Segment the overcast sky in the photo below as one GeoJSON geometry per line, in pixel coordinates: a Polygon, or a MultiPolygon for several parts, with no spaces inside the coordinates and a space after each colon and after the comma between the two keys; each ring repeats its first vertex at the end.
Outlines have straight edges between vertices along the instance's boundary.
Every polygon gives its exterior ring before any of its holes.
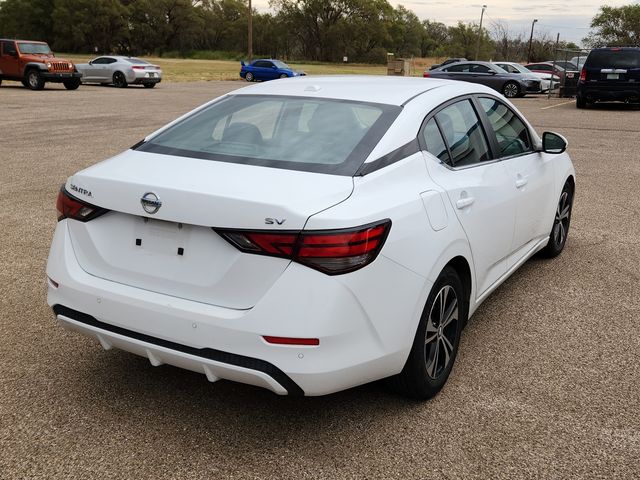
{"type": "MultiPolygon", "coordinates": [[[[620,6],[639,2],[630,0],[563,0],[522,0],[518,1],[500,0],[487,0],[484,23],[490,29],[491,23],[500,20],[508,22],[510,30],[513,34],[523,33],[528,37],[533,19],[538,18],[534,33],[546,33],[553,38],[559,33],[561,40],[573,41],[579,44],[589,32],[589,25],[592,18],[599,10],[600,5],[620,6]]],[[[389,0],[393,6],[401,4],[415,12],[420,19],[436,20],[449,25],[456,24],[458,20],[468,22],[479,21],[483,2],[470,4],[469,2],[460,0],[429,0],[397,1],[389,0]]],[[[268,0],[252,0],[258,11],[268,11],[268,0]]]]}

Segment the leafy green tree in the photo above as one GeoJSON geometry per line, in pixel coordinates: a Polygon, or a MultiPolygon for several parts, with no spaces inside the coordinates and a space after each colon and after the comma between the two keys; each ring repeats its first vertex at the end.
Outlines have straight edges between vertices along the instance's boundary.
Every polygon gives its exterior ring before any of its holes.
{"type": "MultiPolygon", "coordinates": [[[[450,44],[447,52],[449,56],[460,57],[464,57],[470,59],[474,59],[477,46],[478,36],[478,26],[474,23],[470,23],[466,24],[462,22],[458,22],[457,26],[449,27],[449,32],[450,44]]],[[[485,59],[489,59],[494,49],[493,43],[485,29],[482,29],[480,40],[479,60],[485,59]]]]}
{"type": "Polygon", "coordinates": [[[6,0],[0,3],[0,35],[8,37],[24,38],[29,39],[47,41],[51,42],[52,38],[52,29],[51,16],[53,9],[54,0],[6,0]]]}
{"type": "Polygon", "coordinates": [[[393,52],[402,57],[407,57],[420,56],[422,51],[422,43],[424,31],[423,25],[415,14],[400,4],[393,12],[393,16],[389,28],[392,39],[393,52]]]}
{"type": "Polygon", "coordinates": [[[591,22],[592,31],[589,36],[584,39],[584,42],[591,47],[608,46],[640,46],[640,4],[637,3],[619,7],[613,7],[605,5],[601,6],[599,13],[594,16],[591,22]]]}

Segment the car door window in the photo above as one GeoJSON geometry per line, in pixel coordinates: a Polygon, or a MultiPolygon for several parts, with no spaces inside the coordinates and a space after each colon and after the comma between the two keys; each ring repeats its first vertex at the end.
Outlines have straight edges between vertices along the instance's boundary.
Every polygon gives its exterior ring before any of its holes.
{"type": "Polygon", "coordinates": [[[422,134],[426,149],[430,153],[446,164],[452,165],[450,155],[439,128],[434,117],[426,123],[422,134]]]}
{"type": "Polygon", "coordinates": [[[474,73],[483,73],[487,74],[491,72],[492,70],[488,68],[488,67],[484,65],[476,64],[477,65],[472,65],[471,72],[474,73]]]}
{"type": "Polygon", "coordinates": [[[468,65],[454,65],[444,69],[445,71],[450,72],[459,72],[468,71],[468,65]],[[467,70],[464,69],[466,68],[467,70]]]}
{"type": "Polygon", "coordinates": [[[496,99],[485,97],[481,97],[479,101],[484,111],[487,115],[494,132],[495,132],[500,150],[500,157],[505,157],[523,154],[533,150],[527,126],[524,123],[516,114],[516,113],[504,104],[496,99]]]}
{"type": "Polygon", "coordinates": [[[101,57],[94,60],[93,60],[92,64],[97,65],[101,65],[109,63],[108,61],[109,59],[102,57],[101,57]]]}
{"type": "Polygon", "coordinates": [[[470,100],[466,99],[446,107],[439,112],[435,116],[451,155],[451,162],[454,167],[468,166],[483,162],[491,159],[489,147],[478,116],[470,100]]]}

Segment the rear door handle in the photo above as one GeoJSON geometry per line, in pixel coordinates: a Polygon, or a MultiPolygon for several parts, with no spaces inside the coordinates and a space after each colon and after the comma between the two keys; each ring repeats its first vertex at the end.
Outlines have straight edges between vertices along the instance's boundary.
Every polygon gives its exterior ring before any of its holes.
{"type": "Polygon", "coordinates": [[[518,174],[516,178],[515,184],[517,188],[521,188],[528,184],[528,179],[518,174]]]}
{"type": "Polygon", "coordinates": [[[474,197],[470,197],[466,196],[468,197],[463,197],[457,200],[456,205],[457,209],[463,209],[468,206],[472,205],[475,201],[474,197]]]}

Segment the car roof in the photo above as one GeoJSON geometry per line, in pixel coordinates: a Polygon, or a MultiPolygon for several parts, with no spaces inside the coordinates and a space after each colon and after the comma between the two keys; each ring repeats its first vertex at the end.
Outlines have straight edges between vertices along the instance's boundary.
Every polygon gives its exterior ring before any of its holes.
{"type": "Polygon", "coordinates": [[[234,91],[231,95],[276,95],[320,98],[346,100],[402,106],[410,100],[424,93],[446,85],[456,85],[460,95],[479,91],[479,86],[471,83],[452,80],[430,78],[362,75],[333,75],[331,76],[306,76],[260,83],[234,91]]]}

